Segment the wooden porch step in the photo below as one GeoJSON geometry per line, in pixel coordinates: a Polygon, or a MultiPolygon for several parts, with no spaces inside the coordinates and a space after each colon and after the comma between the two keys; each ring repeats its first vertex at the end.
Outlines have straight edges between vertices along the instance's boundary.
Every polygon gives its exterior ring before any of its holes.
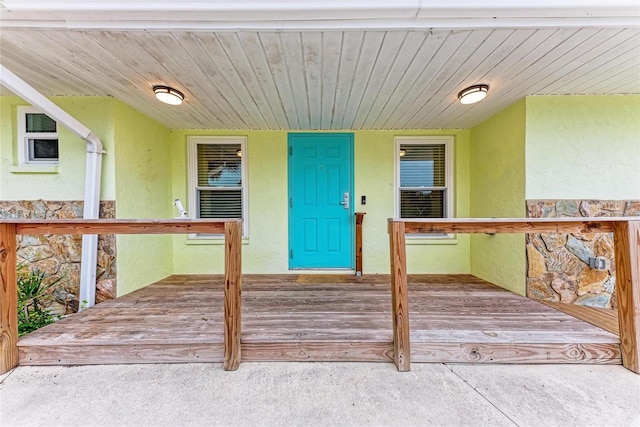
{"type": "MultiPolygon", "coordinates": [[[[413,343],[411,354],[413,363],[462,363],[503,364],[507,363],[546,364],[566,363],[581,364],[621,364],[620,344],[603,344],[519,343],[509,344],[437,343],[413,343]]],[[[171,344],[122,345],[67,345],[19,346],[20,365],[74,365],[119,364],[184,363],[222,363],[224,350],[222,343],[202,343],[185,345],[171,344]]],[[[275,361],[392,362],[393,358],[392,343],[361,342],[357,343],[315,342],[273,342],[269,343],[242,343],[242,361],[275,361]]]]}
{"type": "Polygon", "coordinates": [[[511,343],[507,344],[487,343],[412,343],[411,352],[411,363],[438,363],[525,364],[611,364],[618,365],[622,363],[620,345],[619,343],[590,343],[574,344],[552,343],[511,343]]]}
{"type": "Polygon", "coordinates": [[[107,364],[141,364],[164,363],[203,363],[222,362],[224,350],[222,343],[201,343],[197,344],[131,344],[109,345],[19,345],[19,365],[84,365],[107,364]]]}
{"type": "Polygon", "coordinates": [[[258,343],[242,343],[242,361],[310,361],[353,362],[392,362],[393,351],[392,342],[282,342],[258,343]]]}

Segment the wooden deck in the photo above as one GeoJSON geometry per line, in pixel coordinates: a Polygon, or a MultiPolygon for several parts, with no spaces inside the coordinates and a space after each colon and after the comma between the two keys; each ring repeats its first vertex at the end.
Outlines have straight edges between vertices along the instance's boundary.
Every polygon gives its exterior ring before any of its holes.
{"type": "Polygon", "coordinates": [[[556,302],[540,301],[544,304],[550,307],[563,312],[577,318],[606,330],[617,336],[620,334],[617,309],[608,309],[564,303],[556,302]]]}
{"type": "MultiPolygon", "coordinates": [[[[515,363],[582,363],[621,364],[620,341],[616,335],[550,307],[516,295],[469,275],[411,275],[409,279],[409,307],[412,362],[515,363]]],[[[208,275],[170,277],[119,299],[105,302],[19,339],[19,364],[24,365],[54,365],[144,363],[223,362],[223,277],[208,275]]],[[[361,277],[330,275],[244,275],[242,298],[242,361],[370,361],[389,362],[393,359],[390,282],[389,276],[375,275],[361,277]]]]}

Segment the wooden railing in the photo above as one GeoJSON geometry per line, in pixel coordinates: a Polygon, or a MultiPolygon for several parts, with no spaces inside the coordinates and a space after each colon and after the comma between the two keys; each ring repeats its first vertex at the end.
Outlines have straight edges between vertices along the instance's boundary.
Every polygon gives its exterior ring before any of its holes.
{"type": "Polygon", "coordinates": [[[188,234],[193,233],[224,234],[225,238],[224,309],[224,370],[236,370],[240,364],[241,354],[240,338],[241,334],[241,251],[242,221],[237,219],[198,220],[79,220],[0,220],[0,375],[18,365],[17,286],[17,257],[16,236],[26,234],[32,235],[55,234],[188,234]]]}
{"type": "MultiPolygon", "coordinates": [[[[589,233],[614,232],[616,279],[621,347],[624,367],[640,374],[640,218],[586,218],[518,219],[389,220],[394,362],[400,371],[410,370],[410,339],[405,234],[482,233],[589,233]]],[[[17,259],[16,236],[24,234],[38,235],[47,234],[154,234],[225,233],[224,350],[224,369],[235,370],[240,365],[241,309],[241,243],[242,225],[240,219],[224,220],[0,220],[0,374],[18,365],[17,330],[17,259]]]]}
{"type": "Polygon", "coordinates": [[[539,218],[517,219],[436,219],[422,220],[410,219],[402,220],[389,218],[388,225],[390,248],[394,361],[399,371],[410,371],[410,339],[405,234],[486,233],[490,234],[505,233],[614,233],[614,245],[616,268],[616,282],[621,349],[623,365],[632,371],[640,374],[640,217],[618,217],[616,218],[539,218]]]}

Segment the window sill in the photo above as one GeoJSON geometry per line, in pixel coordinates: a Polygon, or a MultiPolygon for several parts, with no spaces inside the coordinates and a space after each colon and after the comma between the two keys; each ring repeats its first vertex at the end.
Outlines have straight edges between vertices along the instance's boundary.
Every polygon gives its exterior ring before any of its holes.
{"type": "Polygon", "coordinates": [[[12,166],[8,169],[11,173],[22,174],[59,174],[59,165],[19,165],[17,166],[12,166]]]}
{"type": "MultiPolygon", "coordinates": [[[[213,237],[209,238],[188,238],[184,241],[186,245],[224,245],[225,241],[224,237],[220,236],[222,237],[217,238],[213,237]]],[[[249,238],[244,238],[243,236],[242,241],[243,246],[249,244],[249,238]]]]}
{"type": "Polygon", "coordinates": [[[407,245],[457,245],[458,243],[457,237],[455,234],[451,234],[447,236],[417,236],[407,235],[405,241],[407,245]]]}

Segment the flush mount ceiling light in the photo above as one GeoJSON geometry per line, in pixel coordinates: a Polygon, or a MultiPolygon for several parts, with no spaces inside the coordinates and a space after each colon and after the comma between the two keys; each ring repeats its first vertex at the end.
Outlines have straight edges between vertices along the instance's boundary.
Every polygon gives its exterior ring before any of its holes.
{"type": "Polygon", "coordinates": [[[469,87],[459,92],[458,97],[462,104],[470,104],[478,102],[485,98],[488,92],[489,86],[485,84],[477,84],[469,87]]]}
{"type": "Polygon", "coordinates": [[[153,86],[153,90],[155,94],[156,98],[162,102],[172,105],[179,105],[184,101],[184,97],[183,93],[173,88],[166,86],[159,85],[157,86],[153,86]]]}

